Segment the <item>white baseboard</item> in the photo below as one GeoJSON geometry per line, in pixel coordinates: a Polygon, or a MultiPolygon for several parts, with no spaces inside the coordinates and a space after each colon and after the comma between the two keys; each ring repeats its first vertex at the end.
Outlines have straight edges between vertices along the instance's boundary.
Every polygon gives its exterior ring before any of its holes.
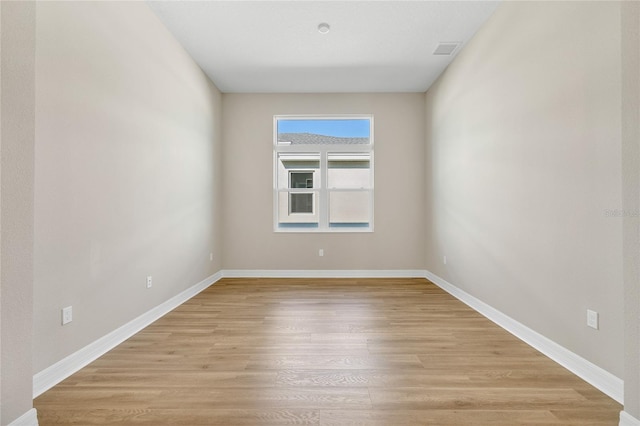
{"type": "Polygon", "coordinates": [[[34,407],[9,424],[8,426],[38,426],[37,411],[34,407]]]}
{"type": "Polygon", "coordinates": [[[569,370],[618,402],[623,404],[624,386],[624,381],[542,335],[506,315],[427,270],[425,276],[429,280],[498,325],[569,370]]]}
{"type": "Polygon", "coordinates": [[[620,419],[619,426],[640,426],[640,420],[637,419],[624,411],[620,411],[620,419]]]}
{"type": "Polygon", "coordinates": [[[222,272],[224,277],[233,278],[422,278],[426,275],[424,270],[223,270],[222,272]]]}
{"type": "MultiPolygon", "coordinates": [[[[156,320],[219,280],[224,277],[234,278],[409,278],[418,277],[427,279],[503,328],[597,388],[618,402],[623,403],[624,381],[504,314],[427,270],[223,270],[209,277],[135,319],[33,376],[33,390],[34,398],[41,394],[127,339],[156,320]]],[[[620,426],[640,426],[636,419],[624,412],[620,414],[620,426]]],[[[10,426],[20,426],[33,423],[12,424],[10,426]]]]}
{"type": "Polygon", "coordinates": [[[33,380],[33,397],[35,398],[44,392],[90,363],[110,350],[180,305],[202,291],[222,278],[222,272],[218,272],[182,292],[138,317],[72,354],[34,375],[33,380]]]}

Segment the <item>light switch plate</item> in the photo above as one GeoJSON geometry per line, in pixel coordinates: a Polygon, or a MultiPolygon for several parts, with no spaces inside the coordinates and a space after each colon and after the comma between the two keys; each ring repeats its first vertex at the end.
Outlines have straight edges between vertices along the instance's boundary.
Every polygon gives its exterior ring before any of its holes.
{"type": "Polygon", "coordinates": [[[72,315],[72,306],[69,306],[62,309],[62,326],[71,322],[73,318],[72,315]]]}
{"type": "Polygon", "coordinates": [[[592,328],[597,329],[595,330],[599,329],[599,316],[597,312],[592,310],[587,309],[587,325],[592,328]]]}

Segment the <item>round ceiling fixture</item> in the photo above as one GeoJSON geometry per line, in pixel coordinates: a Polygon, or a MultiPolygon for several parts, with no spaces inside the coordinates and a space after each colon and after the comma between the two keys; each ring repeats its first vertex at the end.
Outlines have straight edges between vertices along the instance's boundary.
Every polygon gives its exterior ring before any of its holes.
{"type": "Polygon", "coordinates": [[[318,31],[322,34],[326,34],[330,31],[330,27],[328,23],[320,23],[318,26],[318,31]]]}

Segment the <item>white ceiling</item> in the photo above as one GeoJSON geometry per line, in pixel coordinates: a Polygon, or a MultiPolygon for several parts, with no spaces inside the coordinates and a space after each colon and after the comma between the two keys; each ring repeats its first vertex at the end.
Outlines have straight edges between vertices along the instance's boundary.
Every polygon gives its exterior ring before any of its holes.
{"type": "Polygon", "coordinates": [[[267,92],[425,92],[496,8],[498,1],[241,1],[151,1],[147,3],[222,92],[267,92]],[[433,52],[440,42],[463,42],[452,56],[434,56],[433,52]],[[329,34],[319,34],[317,27],[323,21],[331,26],[329,34]]]}

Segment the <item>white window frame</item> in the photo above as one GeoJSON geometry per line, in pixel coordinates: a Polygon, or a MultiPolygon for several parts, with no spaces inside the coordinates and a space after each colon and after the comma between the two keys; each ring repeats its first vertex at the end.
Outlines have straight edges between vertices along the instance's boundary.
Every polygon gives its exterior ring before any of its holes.
{"type": "Polygon", "coordinates": [[[283,233],[291,232],[296,233],[366,233],[374,231],[374,120],[373,114],[358,114],[354,115],[275,115],[273,119],[273,220],[274,232],[283,233]],[[318,192],[318,200],[316,204],[314,196],[314,212],[318,213],[318,226],[313,228],[301,227],[280,227],[278,217],[279,192],[297,191],[293,188],[282,189],[278,187],[278,156],[282,153],[297,153],[320,154],[320,164],[317,183],[314,176],[314,188],[302,192],[318,192]],[[304,120],[341,120],[365,119],[370,121],[369,144],[294,144],[278,144],[278,120],[304,120]],[[328,188],[328,154],[343,153],[350,154],[365,153],[369,154],[370,170],[370,188],[328,188]],[[331,190],[361,192],[365,190],[369,192],[369,227],[353,226],[329,227],[329,194],[331,190]]]}

